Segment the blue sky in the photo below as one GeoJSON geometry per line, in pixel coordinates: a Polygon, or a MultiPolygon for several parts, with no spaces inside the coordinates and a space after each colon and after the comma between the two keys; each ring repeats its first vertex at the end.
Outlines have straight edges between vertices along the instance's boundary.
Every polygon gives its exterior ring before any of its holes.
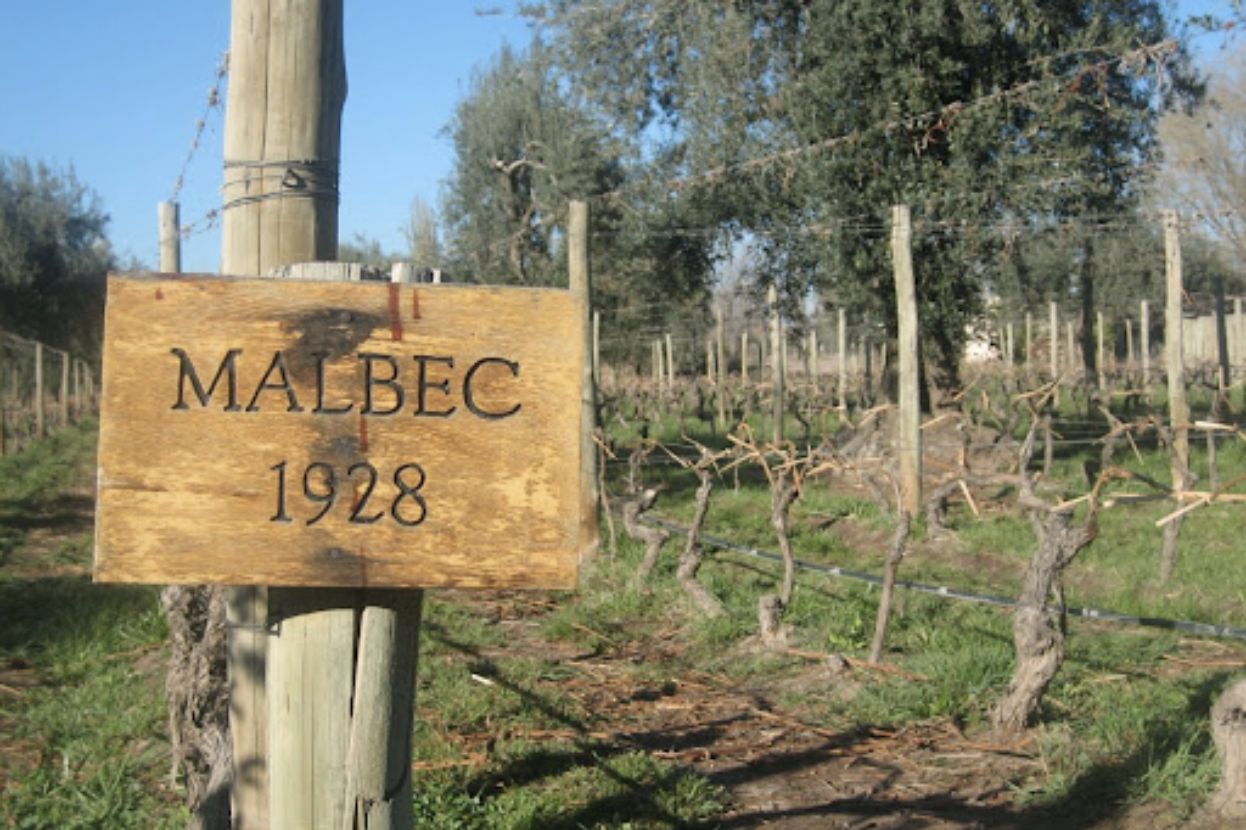
{"type": "MultiPolygon", "coordinates": [[[[230,2],[215,0],[6,0],[0,35],[0,153],[74,169],[80,180],[98,192],[111,219],[110,238],[119,254],[157,263],[157,203],[169,198],[188,151],[228,39],[230,2]]],[[[357,232],[379,239],[387,250],[404,249],[400,228],[416,195],[435,205],[453,159],[448,140],[439,135],[469,84],[473,67],[485,61],[505,41],[522,48],[530,35],[512,0],[349,0],[346,4],[346,47],[349,93],[342,125],[341,239],[348,242],[357,232]],[[478,9],[501,10],[494,14],[479,14],[478,9]]],[[[183,224],[195,223],[220,204],[223,109],[209,113],[202,143],[188,167],[181,197],[183,224]]],[[[221,254],[218,228],[190,236],[183,244],[183,266],[186,271],[217,271],[221,254]]],[[[1227,11],[1230,0],[1184,0],[1176,6],[1179,15],[1227,11]]],[[[1198,51],[1214,50],[1222,36],[1198,38],[1198,51]]]]}
{"type": "MultiPolygon", "coordinates": [[[[230,2],[221,0],[6,0],[0,32],[0,155],[22,156],[60,168],[72,166],[81,181],[98,192],[111,219],[109,234],[118,253],[137,257],[153,267],[158,262],[157,203],[169,198],[206,105],[220,59],[228,47],[230,2]]],[[[468,86],[473,66],[486,60],[505,41],[522,48],[530,34],[509,0],[347,0],[345,28],[349,92],[342,124],[341,239],[347,242],[358,231],[381,240],[387,249],[404,249],[400,229],[415,195],[436,205],[439,183],[449,172],[452,156],[448,140],[439,135],[468,86]],[[477,8],[502,9],[502,14],[478,15],[477,8]]],[[[183,224],[194,222],[220,203],[223,109],[210,113],[201,146],[190,163],[180,199],[183,224]]],[[[217,271],[220,259],[219,229],[194,235],[183,243],[183,268],[188,271],[217,271]]]]}

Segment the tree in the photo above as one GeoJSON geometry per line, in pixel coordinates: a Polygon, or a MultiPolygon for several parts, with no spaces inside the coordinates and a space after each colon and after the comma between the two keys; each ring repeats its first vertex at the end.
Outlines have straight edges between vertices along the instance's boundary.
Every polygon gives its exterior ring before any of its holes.
{"type": "Polygon", "coordinates": [[[947,0],[877,3],[870,0],[775,0],[724,4],[713,0],[551,0],[528,9],[543,25],[565,75],[634,145],[655,148],[647,157],[670,160],[660,171],[717,208],[706,216],[752,241],[762,260],[761,279],[781,284],[793,309],[811,289],[895,330],[886,235],[890,205],[907,202],[913,211],[921,313],[929,353],[938,359],[948,383],[954,381],[966,325],[994,277],[1002,225],[1043,228],[1079,215],[1128,212],[1137,199],[1136,173],[1153,155],[1156,117],[1165,98],[1196,92],[1158,0],[1020,0],[978,4],[947,0]],[[1154,67],[1163,66],[1165,85],[1159,87],[1154,67]]]}
{"type": "Polygon", "coordinates": [[[1164,166],[1155,186],[1154,201],[1194,216],[1218,240],[1227,245],[1238,268],[1246,266],[1246,44],[1239,43],[1227,59],[1217,62],[1209,72],[1206,98],[1194,109],[1169,112],[1160,120],[1159,133],[1164,152],[1164,166]]]}
{"type": "Polygon", "coordinates": [[[367,268],[381,270],[388,273],[392,264],[398,257],[384,251],[382,244],[379,240],[364,233],[356,231],[349,242],[339,242],[337,260],[344,262],[358,262],[367,268]]]}
{"type": "Polygon", "coordinates": [[[454,274],[470,280],[527,284],[554,284],[565,269],[556,254],[568,198],[588,196],[609,185],[611,157],[583,115],[567,104],[550,74],[547,54],[537,44],[529,54],[517,54],[505,45],[487,68],[474,76],[469,95],[459,103],[448,130],[457,155],[442,207],[448,234],[448,258],[454,274]]]}
{"type": "Polygon", "coordinates": [[[101,344],[106,275],[115,262],[105,231],[108,220],[95,193],[77,180],[72,170],[57,173],[42,163],[32,164],[25,159],[0,157],[0,328],[82,355],[96,355],[101,344]]]}
{"type": "Polygon", "coordinates": [[[674,193],[647,177],[629,183],[630,166],[619,141],[608,128],[579,107],[567,84],[552,73],[549,51],[537,44],[525,55],[504,48],[474,79],[469,95],[460,102],[448,130],[455,146],[455,168],[446,186],[442,212],[446,230],[446,267],[456,279],[539,285],[566,284],[565,224],[569,199],[590,199],[594,306],[603,315],[603,354],[610,360],[648,360],[648,339],[676,323],[691,336],[706,330],[708,287],[712,276],[714,239],[684,228],[706,222],[697,215],[706,205],[697,194],[674,193]]]}
{"type": "Polygon", "coordinates": [[[442,254],[438,231],[437,217],[434,208],[422,199],[417,197],[412,200],[409,223],[403,229],[408,246],[410,259],[416,267],[422,269],[427,268],[436,269],[442,267],[442,254]]]}

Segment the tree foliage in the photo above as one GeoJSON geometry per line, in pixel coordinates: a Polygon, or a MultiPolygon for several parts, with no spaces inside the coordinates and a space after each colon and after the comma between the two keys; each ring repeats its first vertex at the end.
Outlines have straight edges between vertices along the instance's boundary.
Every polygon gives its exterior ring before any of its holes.
{"type": "Polygon", "coordinates": [[[97,355],[101,339],[106,273],[115,263],[105,232],[108,219],[93,191],[78,181],[72,170],[58,173],[41,163],[33,164],[22,158],[0,158],[0,328],[82,355],[97,355]]]}
{"type": "Polygon", "coordinates": [[[1246,44],[1239,43],[1234,51],[1209,71],[1207,97],[1195,109],[1174,111],[1165,115],[1159,124],[1159,134],[1164,150],[1165,164],[1157,183],[1154,201],[1191,215],[1217,239],[1228,246],[1237,265],[1246,265],[1246,44]]]}
{"type": "Polygon", "coordinates": [[[529,7],[555,50],[563,75],[615,130],[654,163],[655,177],[674,177],[685,198],[714,206],[701,216],[752,240],[763,264],[761,278],[782,285],[793,308],[809,290],[895,328],[886,233],[890,205],[904,202],[912,207],[922,320],[931,352],[950,373],[957,362],[965,324],[977,310],[985,287],[993,288],[1008,235],[1051,227],[1070,219],[1129,212],[1138,201],[1138,171],[1155,156],[1155,121],[1167,99],[1197,92],[1158,0],[1005,0],[983,3],[954,0],[758,0],[723,3],[716,0],[552,0],[529,7]]]}
{"type": "Polygon", "coordinates": [[[446,185],[442,208],[446,234],[444,259],[453,279],[531,285],[567,284],[566,209],[570,199],[589,200],[594,306],[608,322],[602,350],[612,360],[648,358],[648,344],[637,339],[645,332],[655,335],[678,320],[683,328],[703,329],[712,267],[713,238],[682,230],[699,207],[694,198],[643,185],[624,194],[622,189],[635,167],[614,131],[579,105],[566,79],[554,74],[550,53],[538,43],[523,54],[504,48],[474,79],[468,96],[460,102],[448,130],[456,151],[454,170],[446,185]]]}

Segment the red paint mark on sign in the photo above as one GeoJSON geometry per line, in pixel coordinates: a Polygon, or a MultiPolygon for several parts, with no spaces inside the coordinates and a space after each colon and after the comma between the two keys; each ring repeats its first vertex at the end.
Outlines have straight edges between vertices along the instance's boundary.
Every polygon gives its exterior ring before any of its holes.
{"type": "Polygon", "coordinates": [[[412,288],[412,316],[415,321],[421,319],[418,289],[412,288]]]}
{"type": "Polygon", "coordinates": [[[403,330],[400,312],[400,285],[392,282],[389,286],[389,305],[390,323],[392,339],[400,342],[403,338],[403,330]]]}
{"type": "Polygon", "coordinates": [[[161,289],[157,288],[155,295],[155,299],[158,301],[163,300],[163,294],[161,289]]]}
{"type": "Polygon", "coordinates": [[[368,452],[368,433],[366,416],[361,413],[359,419],[359,449],[362,454],[368,452]]]}

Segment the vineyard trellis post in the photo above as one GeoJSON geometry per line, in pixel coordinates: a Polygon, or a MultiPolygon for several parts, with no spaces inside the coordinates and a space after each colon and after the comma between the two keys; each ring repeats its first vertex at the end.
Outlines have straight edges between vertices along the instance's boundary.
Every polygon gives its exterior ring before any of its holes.
{"type": "Polygon", "coordinates": [[[721,305],[715,307],[716,378],[715,393],[717,408],[717,417],[719,429],[725,430],[729,427],[727,421],[726,398],[727,376],[725,354],[724,329],[724,314],[721,305]]]}
{"type": "Polygon", "coordinates": [[[1139,350],[1141,362],[1141,381],[1144,392],[1149,400],[1151,379],[1150,366],[1150,316],[1148,300],[1140,300],[1140,309],[1139,327],[1140,345],[1139,350]]]}
{"type": "Polygon", "coordinates": [[[1214,307],[1218,373],[1217,371],[1217,387],[1216,410],[1219,411],[1228,404],[1228,391],[1230,384],[1230,359],[1228,337],[1226,322],[1226,302],[1224,281],[1222,276],[1213,276],[1214,307]]]}
{"type": "MultiPolygon", "coordinates": [[[[231,681],[231,729],[234,745],[234,828],[329,826],[352,818],[357,826],[410,827],[413,801],[409,771],[421,592],[342,589],[235,588],[228,592],[231,681]]],[[[260,275],[287,263],[335,259],[337,248],[337,193],[340,128],[345,86],[341,0],[297,0],[280,15],[259,0],[234,0],[231,25],[230,88],[226,111],[224,215],[222,268],[226,273],[260,275]],[[303,185],[291,192],[289,181],[303,185]]]]}
{"type": "Polygon", "coordinates": [[[63,428],[69,424],[69,411],[70,403],[69,399],[70,379],[70,354],[66,351],[59,351],[60,359],[60,383],[58,397],[59,428],[63,428]]]}
{"type": "Polygon", "coordinates": [[[742,389],[747,387],[748,379],[749,349],[749,337],[747,329],[741,331],[740,361],[741,383],[742,389]]]}
{"type": "Polygon", "coordinates": [[[1049,306],[1049,333],[1050,373],[1052,381],[1056,384],[1053,391],[1052,402],[1057,409],[1060,404],[1060,389],[1059,380],[1060,376],[1059,355],[1059,336],[1060,338],[1058,307],[1056,301],[1050,301],[1049,306]]]}
{"type": "Polygon", "coordinates": [[[784,393],[784,372],[783,361],[784,348],[782,327],[779,310],[777,288],[771,283],[767,293],[767,305],[770,330],[770,346],[772,369],[772,400],[773,440],[776,445],[783,441],[784,393]]]}
{"type": "Polygon", "coordinates": [[[181,273],[181,259],[179,217],[180,211],[178,202],[167,201],[158,203],[160,271],[164,273],[181,273]]]}
{"type": "MultiPolygon", "coordinates": [[[[596,428],[596,396],[597,380],[592,359],[587,359],[584,365],[581,394],[581,424],[580,447],[581,459],[580,502],[580,552],[582,561],[594,558],[600,544],[600,535],[597,511],[598,502],[597,481],[597,455],[594,435],[596,428]]],[[[592,286],[589,253],[589,207],[584,200],[570,200],[568,216],[568,261],[570,290],[581,297],[583,305],[583,330],[585,355],[592,355],[593,343],[591,321],[592,286]]]]}
{"type": "Polygon", "coordinates": [[[676,372],[673,355],[673,347],[672,336],[670,332],[666,332],[664,336],[665,348],[665,361],[667,373],[667,391],[673,394],[675,387],[676,372]]]}
{"type": "Polygon", "coordinates": [[[838,396],[837,405],[842,413],[847,413],[847,339],[846,310],[841,307],[837,309],[837,365],[838,379],[837,388],[838,396]]]}
{"type": "Polygon", "coordinates": [[[1027,311],[1025,317],[1025,340],[1024,369],[1027,385],[1032,384],[1032,358],[1033,326],[1033,312],[1027,311]]]}
{"type": "Polygon", "coordinates": [[[892,207],[892,235],[891,239],[898,322],[898,401],[899,407],[897,441],[898,446],[901,508],[910,516],[918,515],[921,509],[921,447],[919,369],[919,326],[911,245],[911,219],[908,205],[897,205],[892,207]]]}
{"type": "Polygon", "coordinates": [[[1105,348],[1105,323],[1102,311],[1096,311],[1096,358],[1097,386],[1100,393],[1105,392],[1107,387],[1106,353],[1105,348]]]}
{"type": "Polygon", "coordinates": [[[1125,366],[1131,382],[1135,366],[1134,331],[1132,319],[1127,317],[1124,319],[1125,347],[1125,366]]]}
{"type": "Polygon", "coordinates": [[[44,348],[41,342],[35,341],[35,357],[34,361],[35,377],[36,437],[42,440],[46,435],[46,404],[44,390],[44,348]]]}
{"type": "MultiPolygon", "coordinates": [[[[1189,408],[1186,396],[1184,373],[1182,299],[1183,295],[1182,261],[1178,213],[1173,210],[1164,210],[1163,215],[1166,287],[1165,332],[1165,355],[1171,438],[1171,471],[1173,496],[1179,507],[1182,493],[1188,488],[1189,454],[1189,408]]],[[[1174,570],[1182,518],[1178,517],[1165,525],[1160,574],[1160,583],[1166,583],[1174,570]]]]}

